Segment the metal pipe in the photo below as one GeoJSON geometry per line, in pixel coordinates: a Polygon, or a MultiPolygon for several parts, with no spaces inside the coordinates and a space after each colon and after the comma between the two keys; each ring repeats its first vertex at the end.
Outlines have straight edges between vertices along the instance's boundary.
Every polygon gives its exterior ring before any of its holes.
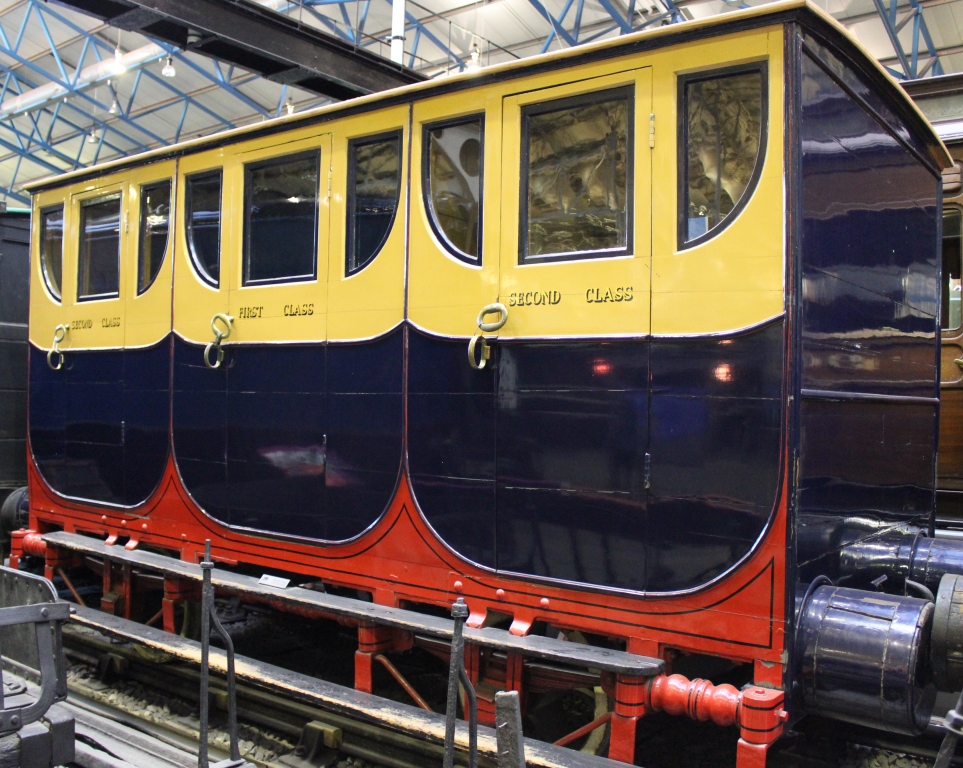
{"type": "Polygon", "coordinates": [[[570,743],[582,737],[587,735],[599,727],[604,725],[609,722],[612,716],[612,712],[608,712],[603,715],[554,742],[554,746],[566,746],[570,743]]]}
{"type": "Polygon", "coordinates": [[[78,604],[87,608],[86,604],[67,576],[63,568],[58,568],[57,572],[78,604]]]}
{"type": "Polygon", "coordinates": [[[210,602],[210,618],[214,628],[225,647],[227,666],[228,712],[230,748],[230,758],[234,761],[240,761],[239,740],[239,732],[237,719],[236,694],[235,661],[233,642],[230,636],[223,627],[215,613],[212,587],[210,602]]]}
{"type": "Polygon", "coordinates": [[[943,538],[953,540],[959,540],[963,541],[963,530],[943,529],[935,529],[935,538],[943,538]]]}
{"type": "MultiPolygon", "coordinates": [[[[233,642],[216,615],[212,579],[212,572],[214,565],[211,559],[209,538],[205,543],[205,559],[200,565],[203,575],[202,600],[202,650],[200,688],[200,741],[198,757],[198,768],[210,768],[208,758],[209,698],[209,663],[210,631],[212,626],[224,645],[226,656],[226,668],[228,703],[228,724],[231,765],[242,766],[239,748],[239,735],[237,719],[236,694],[235,661],[233,642]]],[[[223,761],[217,765],[228,768],[227,764],[223,761]]]]}
{"type": "Polygon", "coordinates": [[[396,667],[383,654],[375,654],[374,659],[382,665],[422,709],[429,711],[433,711],[427,703],[418,693],[411,684],[407,681],[396,667]]]}
{"type": "Polygon", "coordinates": [[[70,94],[117,76],[129,70],[141,68],[146,64],[167,56],[167,51],[158,45],[152,43],[117,57],[109,57],[81,69],[70,88],[64,86],[56,82],[50,82],[38,87],[5,99],[0,105],[0,120],[31,110],[43,107],[70,94]]]}
{"type": "Polygon", "coordinates": [[[405,25],[405,9],[406,4],[405,0],[391,0],[392,8],[392,23],[390,53],[391,61],[398,64],[402,64],[404,55],[405,25]]]}

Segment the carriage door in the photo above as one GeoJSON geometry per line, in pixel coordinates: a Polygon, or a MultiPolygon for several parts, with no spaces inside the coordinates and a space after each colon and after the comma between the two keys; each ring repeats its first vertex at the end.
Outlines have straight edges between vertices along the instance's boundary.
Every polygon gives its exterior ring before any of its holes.
{"type": "Polygon", "coordinates": [[[405,251],[409,107],[405,104],[338,120],[333,127],[332,208],[329,244],[326,380],[326,539],[339,542],[359,535],[379,519],[394,497],[402,461],[405,251]]]}
{"type": "Polygon", "coordinates": [[[485,320],[504,323],[496,333],[496,496],[497,566],[500,570],[630,589],[644,589],[644,542],[646,530],[647,386],[651,248],[650,228],[651,162],[650,152],[651,70],[647,68],[505,97],[502,148],[502,219],[498,303],[485,320]]]}
{"type": "Polygon", "coordinates": [[[265,146],[263,140],[242,145],[225,165],[225,176],[234,193],[230,227],[229,302],[232,335],[224,343],[230,350],[226,385],[227,475],[231,525],[310,538],[326,538],[325,507],[326,420],[324,398],[328,213],[331,136],[302,131],[297,139],[265,146]]]}
{"type": "Polygon", "coordinates": [[[172,420],[173,451],[180,477],[194,500],[209,515],[225,523],[229,522],[229,510],[226,465],[226,366],[214,346],[213,322],[223,332],[226,320],[214,320],[217,315],[229,316],[228,287],[230,240],[234,231],[225,225],[232,203],[232,190],[225,185],[225,150],[219,149],[179,158],[176,185],[176,223],[174,246],[172,420]]]}
{"type": "MultiPolygon", "coordinates": [[[[30,413],[35,454],[42,472],[54,489],[66,496],[110,504],[129,505],[124,484],[123,431],[125,300],[123,288],[127,279],[128,243],[124,235],[128,203],[128,188],[124,179],[116,177],[71,196],[67,202],[60,320],[46,346],[52,354],[31,363],[31,376],[34,395],[48,403],[52,413],[30,413]],[[38,443],[33,431],[39,421],[61,420],[60,445],[38,443]],[[49,397],[59,389],[60,396],[49,397]]],[[[55,222],[42,217],[41,230],[55,222]]]]}
{"type": "Polygon", "coordinates": [[[124,483],[128,503],[133,504],[147,500],[161,482],[168,463],[170,412],[170,368],[171,298],[173,266],[172,219],[176,165],[174,161],[164,161],[132,169],[129,173],[127,198],[128,202],[124,225],[127,253],[123,289],[125,293],[123,427],[124,483]]]}

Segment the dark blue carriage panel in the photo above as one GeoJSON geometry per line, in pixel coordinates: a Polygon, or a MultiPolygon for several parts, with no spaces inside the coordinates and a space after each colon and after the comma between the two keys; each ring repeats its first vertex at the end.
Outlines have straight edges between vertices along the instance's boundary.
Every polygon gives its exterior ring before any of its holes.
{"type": "MultiPolygon", "coordinates": [[[[800,310],[801,398],[799,432],[798,514],[795,523],[799,579],[808,580],[820,574],[838,577],[840,553],[846,545],[908,522],[925,522],[932,507],[939,370],[937,366],[939,278],[938,206],[940,180],[925,166],[926,148],[906,129],[885,103],[837,60],[831,59],[833,78],[809,54],[802,55],[803,96],[800,121],[802,236],[800,310]]],[[[817,50],[821,62],[832,54],[817,50]]]]}
{"type": "Polygon", "coordinates": [[[45,351],[31,347],[30,376],[30,431],[32,452],[41,474],[55,491],[73,498],[134,507],[146,500],[159,484],[166,466],[168,450],[170,344],[166,341],[144,349],[67,352],[63,369],[55,372],[48,367],[45,351]]]}
{"type": "Polygon", "coordinates": [[[197,503],[213,518],[225,523],[230,523],[227,477],[226,406],[227,371],[231,361],[231,348],[226,348],[228,352],[221,368],[210,370],[203,364],[203,345],[192,345],[175,335],[173,345],[172,440],[173,453],[182,481],[197,503]]]}
{"type": "Polygon", "coordinates": [[[933,503],[934,434],[937,427],[936,408],[931,404],[804,399],[800,413],[800,454],[797,537],[799,575],[804,581],[822,573],[834,579],[838,576],[840,552],[847,544],[873,537],[894,526],[913,521],[926,525],[933,503]]]}
{"type": "MultiPolygon", "coordinates": [[[[932,173],[877,120],[811,58],[803,56],[804,99],[800,126],[802,163],[802,289],[803,389],[935,397],[937,382],[935,344],[938,307],[936,181],[932,173]]],[[[887,126],[896,119],[888,112],[887,126]]]]}
{"type": "Polygon", "coordinates": [[[168,337],[157,345],[146,349],[128,349],[124,351],[124,385],[123,406],[124,418],[123,441],[123,463],[126,503],[131,506],[147,499],[158,486],[166,469],[169,453],[171,341],[168,337]]]}
{"type": "Polygon", "coordinates": [[[497,426],[496,521],[498,570],[528,575],[645,591],[648,528],[645,483],[645,455],[648,427],[648,345],[647,341],[513,342],[499,344],[497,383],[497,426]]]}
{"type": "Polygon", "coordinates": [[[225,400],[227,497],[232,526],[324,539],[325,468],[324,443],[324,391],[326,351],[323,344],[309,345],[244,345],[230,348],[226,378],[227,391],[225,400]]]}
{"type": "Polygon", "coordinates": [[[404,344],[405,330],[400,326],[381,338],[367,342],[329,345],[327,355],[326,392],[327,438],[326,509],[326,539],[342,540],[357,536],[380,519],[393,497],[402,465],[404,405],[403,400],[404,344]]]}
{"type": "MultiPolygon", "coordinates": [[[[495,435],[494,364],[479,371],[468,366],[465,341],[440,339],[408,329],[408,393],[407,444],[409,475],[413,491],[421,512],[440,538],[464,558],[488,567],[495,567],[495,435]]],[[[496,344],[492,363],[497,364],[498,348],[496,344]]]]}
{"type": "Polygon", "coordinates": [[[822,271],[803,266],[802,357],[802,385],[804,389],[926,397],[935,397],[936,361],[932,345],[920,342],[935,339],[935,317],[822,271]]]}
{"type": "MultiPolygon", "coordinates": [[[[904,123],[895,113],[879,90],[872,87],[847,64],[842,61],[834,52],[811,35],[803,32],[804,49],[824,66],[879,117],[893,133],[915,149],[923,157],[927,157],[929,153],[927,145],[914,133],[908,129],[904,123]]],[[[819,99],[818,91],[814,91],[814,83],[807,80],[803,91],[806,95],[806,100],[811,103],[819,99]]]]}
{"type": "Polygon", "coordinates": [[[728,570],[749,553],[770,521],[778,500],[783,409],[783,321],[747,333],[720,339],[653,340],[651,361],[652,379],[650,444],[651,464],[647,592],[694,589],[728,570]]]}
{"type": "Polygon", "coordinates": [[[248,345],[229,347],[223,370],[204,369],[200,347],[177,341],[182,348],[175,367],[174,422],[175,456],[186,486],[208,515],[233,526],[330,541],[350,539],[374,524],[389,504],[398,475],[402,452],[402,332],[398,330],[374,342],[331,347],[322,344],[248,345]]]}

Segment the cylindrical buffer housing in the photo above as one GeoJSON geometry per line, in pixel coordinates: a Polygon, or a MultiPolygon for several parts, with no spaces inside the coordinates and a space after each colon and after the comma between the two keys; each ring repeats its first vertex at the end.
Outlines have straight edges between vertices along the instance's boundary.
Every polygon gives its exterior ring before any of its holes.
{"type": "Polygon", "coordinates": [[[946,574],[941,580],[936,599],[931,644],[931,659],[934,681],[939,690],[955,692],[963,688],[963,577],[953,574],[946,574]]]}
{"type": "Polygon", "coordinates": [[[935,592],[944,574],[963,574],[963,541],[928,538],[922,530],[917,528],[895,528],[880,534],[868,536],[843,547],[840,552],[839,572],[849,584],[867,588],[876,578],[887,577],[881,588],[888,592],[902,592],[907,578],[935,592]]]}
{"type": "Polygon", "coordinates": [[[912,563],[910,571],[910,578],[925,585],[933,591],[937,590],[945,574],[963,574],[963,542],[949,539],[941,539],[921,538],[917,544],[913,553],[912,563]]]}
{"type": "Polygon", "coordinates": [[[799,690],[806,711],[862,725],[915,735],[926,729],[936,692],[928,683],[927,650],[934,606],[926,600],[824,585],[806,592],[797,602],[797,627],[796,644],[799,690]]]}

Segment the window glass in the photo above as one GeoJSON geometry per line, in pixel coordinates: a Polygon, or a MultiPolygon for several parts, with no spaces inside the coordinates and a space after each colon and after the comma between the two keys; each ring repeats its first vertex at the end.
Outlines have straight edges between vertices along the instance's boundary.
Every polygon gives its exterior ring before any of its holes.
{"type": "Polygon", "coordinates": [[[85,202],[81,206],[81,225],[78,278],[78,300],[118,297],[119,292],[120,228],[121,200],[120,196],[111,198],[85,202]]]}
{"type": "Polygon", "coordinates": [[[349,142],[349,169],[348,182],[349,200],[347,230],[347,275],[360,270],[370,263],[380,250],[388,235],[398,203],[400,188],[401,150],[401,136],[399,132],[389,138],[349,142]]]}
{"type": "Polygon", "coordinates": [[[141,202],[137,291],[138,295],[146,291],[156,278],[164,259],[167,249],[170,225],[171,181],[163,182],[141,187],[141,202]]]}
{"type": "Polygon", "coordinates": [[[63,205],[42,211],[41,216],[40,244],[41,250],[41,265],[44,278],[49,291],[57,300],[61,300],[64,222],[64,208],[63,205]]]}
{"type": "Polygon", "coordinates": [[[753,71],[686,81],[684,85],[685,115],[685,173],[683,211],[683,242],[695,240],[719,226],[746,195],[752,182],[763,139],[763,71],[758,69],[753,71]]]}
{"type": "Polygon", "coordinates": [[[218,170],[186,177],[186,210],[185,215],[189,248],[195,266],[203,279],[215,287],[219,285],[220,230],[222,173],[218,170]]]}
{"type": "Polygon", "coordinates": [[[961,212],[956,209],[948,209],[943,216],[943,277],[941,311],[941,328],[948,330],[957,330],[963,323],[963,308],[961,308],[961,272],[963,272],[963,247],[961,247],[961,212]]]}
{"type": "Polygon", "coordinates": [[[428,209],[435,230],[456,256],[471,263],[477,262],[481,253],[480,215],[482,168],[482,120],[478,119],[426,129],[427,143],[427,170],[428,209]]]}
{"type": "Polygon", "coordinates": [[[524,128],[521,245],[522,261],[536,261],[547,257],[566,258],[611,255],[628,252],[629,228],[631,148],[631,95],[628,89],[523,109],[524,128]]]}
{"type": "Polygon", "coordinates": [[[318,214],[318,190],[320,154],[314,153],[245,165],[245,192],[246,196],[245,227],[244,282],[249,283],[314,277],[316,273],[318,214]]]}

